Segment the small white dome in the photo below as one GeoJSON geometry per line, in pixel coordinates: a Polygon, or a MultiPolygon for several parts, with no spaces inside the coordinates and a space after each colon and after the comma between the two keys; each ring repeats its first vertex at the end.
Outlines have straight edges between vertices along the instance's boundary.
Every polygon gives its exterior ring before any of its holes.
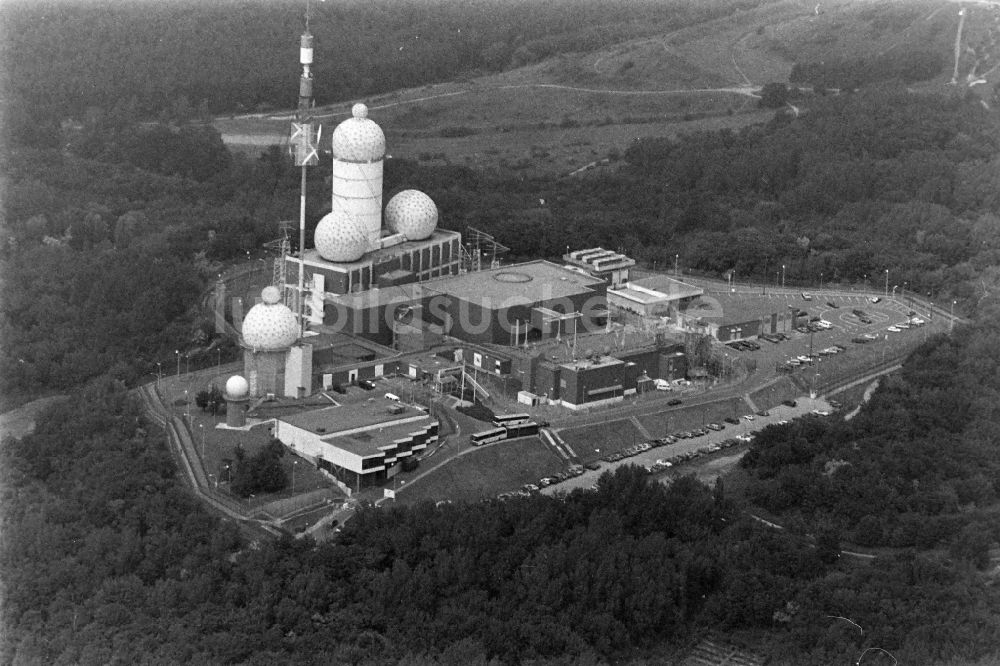
{"type": "Polygon", "coordinates": [[[366,163],[378,161],[384,159],[386,142],[384,134],[379,125],[367,118],[368,108],[363,104],[356,104],[352,109],[352,117],[340,123],[335,129],[331,138],[331,147],[334,159],[352,162],[361,162],[366,163]]]}
{"type": "Polygon", "coordinates": [[[428,238],[436,228],[438,221],[438,210],[432,199],[423,192],[413,189],[401,191],[392,197],[385,208],[385,221],[389,229],[396,233],[401,234],[409,240],[422,240],[428,238]]]}
{"type": "Polygon", "coordinates": [[[249,393],[249,383],[245,378],[239,375],[234,375],[228,379],[225,386],[226,396],[232,399],[241,399],[246,397],[249,393]]]}
{"type": "Polygon", "coordinates": [[[275,287],[267,287],[262,292],[263,302],[256,304],[247,313],[242,324],[242,336],[245,345],[255,350],[278,350],[290,347],[299,338],[299,328],[297,320],[291,310],[280,302],[280,294],[275,287]],[[271,301],[276,294],[279,300],[271,301]]]}
{"type": "Polygon", "coordinates": [[[264,303],[269,304],[275,304],[281,302],[281,293],[277,286],[271,285],[264,288],[261,293],[261,298],[264,303]]]}
{"type": "Polygon", "coordinates": [[[367,240],[361,226],[342,210],[334,210],[323,217],[318,224],[314,234],[314,244],[316,249],[324,259],[334,262],[351,262],[359,260],[369,248],[367,240]]]}

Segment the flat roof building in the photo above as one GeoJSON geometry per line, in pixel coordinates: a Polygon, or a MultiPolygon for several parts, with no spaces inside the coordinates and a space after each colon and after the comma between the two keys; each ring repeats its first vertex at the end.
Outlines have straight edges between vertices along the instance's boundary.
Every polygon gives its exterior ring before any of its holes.
{"type": "Polygon", "coordinates": [[[668,317],[675,318],[678,312],[685,308],[687,304],[704,293],[703,289],[667,276],[659,275],[633,281],[618,288],[607,290],[608,306],[645,317],[668,317]]]}
{"type": "Polygon", "coordinates": [[[439,421],[425,411],[379,395],[361,403],[337,405],[276,418],[275,436],[297,454],[330,473],[350,489],[358,490],[363,487],[380,484],[400,471],[403,461],[438,441],[439,421]]]}
{"type": "Polygon", "coordinates": [[[750,338],[767,333],[787,332],[795,328],[798,309],[787,305],[783,300],[773,300],[764,296],[744,293],[713,292],[710,296],[704,296],[690,301],[680,313],[679,322],[682,329],[712,336],[722,342],[750,338]]]}
{"type": "Polygon", "coordinates": [[[569,252],[562,259],[568,264],[583,270],[594,276],[603,279],[613,288],[617,288],[629,282],[629,269],[637,264],[635,260],[623,254],[599,247],[569,252]]]}

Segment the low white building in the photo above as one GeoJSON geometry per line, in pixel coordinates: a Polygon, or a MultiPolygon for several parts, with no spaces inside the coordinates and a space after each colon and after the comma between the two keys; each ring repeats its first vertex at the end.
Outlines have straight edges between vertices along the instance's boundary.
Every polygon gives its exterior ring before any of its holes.
{"type": "Polygon", "coordinates": [[[298,455],[330,473],[351,489],[359,490],[363,487],[382,484],[402,470],[404,462],[439,440],[439,421],[423,410],[380,396],[362,403],[331,406],[277,418],[275,422],[275,436],[298,455]]]}

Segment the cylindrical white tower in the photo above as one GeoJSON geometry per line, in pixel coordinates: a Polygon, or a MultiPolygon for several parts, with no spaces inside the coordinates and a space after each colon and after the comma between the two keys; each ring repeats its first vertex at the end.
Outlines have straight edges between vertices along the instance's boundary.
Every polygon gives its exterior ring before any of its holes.
{"type": "Polygon", "coordinates": [[[225,399],[227,403],[226,422],[228,427],[235,428],[243,428],[246,423],[246,412],[250,399],[250,386],[245,378],[236,374],[226,381],[225,399]]]}
{"type": "Polygon", "coordinates": [[[383,164],[385,153],[385,138],[381,128],[367,117],[368,110],[364,104],[356,104],[352,109],[352,117],[340,123],[334,131],[331,139],[332,161],[332,211],[341,213],[354,220],[365,236],[368,251],[378,248],[381,232],[381,221],[383,178],[383,164]]]}
{"type": "Polygon", "coordinates": [[[241,331],[245,370],[251,396],[257,397],[271,393],[280,394],[284,386],[284,374],[286,357],[289,349],[299,338],[299,325],[292,311],[280,302],[281,294],[275,286],[264,287],[261,295],[262,301],[250,309],[244,318],[241,331]]]}

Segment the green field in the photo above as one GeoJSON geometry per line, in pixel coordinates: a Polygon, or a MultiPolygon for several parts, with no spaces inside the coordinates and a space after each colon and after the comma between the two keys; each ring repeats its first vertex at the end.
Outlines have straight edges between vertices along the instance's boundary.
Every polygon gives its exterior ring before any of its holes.
{"type": "Polygon", "coordinates": [[[608,422],[559,430],[559,435],[573,450],[582,461],[589,461],[601,458],[609,453],[625,449],[646,439],[635,425],[627,419],[622,419],[608,422]]]}
{"type": "Polygon", "coordinates": [[[758,390],[751,393],[751,399],[758,408],[764,410],[770,409],[782,403],[785,400],[794,399],[803,394],[802,389],[795,385],[789,377],[781,377],[774,384],[758,390]]]}
{"type": "Polygon", "coordinates": [[[410,504],[425,501],[477,501],[495,496],[502,492],[515,490],[527,483],[536,483],[540,477],[564,470],[568,467],[567,463],[537,438],[525,438],[517,440],[490,445],[471,451],[437,468],[432,475],[424,477],[401,489],[397,496],[399,502],[410,504]]]}
{"type": "Polygon", "coordinates": [[[640,421],[653,437],[657,437],[702,427],[707,424],[715,422],[722,423],[725,417],[740,417],[750,411],[744,400],[737,397],[703,405],[683,408],[666,412],[639,417],[640,421]]]}

